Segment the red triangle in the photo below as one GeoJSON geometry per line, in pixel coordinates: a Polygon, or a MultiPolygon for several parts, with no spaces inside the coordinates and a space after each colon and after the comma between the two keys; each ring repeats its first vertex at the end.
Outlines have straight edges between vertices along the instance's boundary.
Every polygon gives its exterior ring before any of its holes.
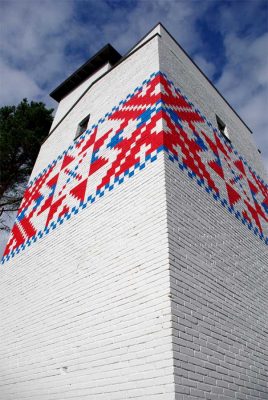
{"type": "Polygon", "coordinates": [[[60,174],[56,174],[55,176],[51,178],[47,183],[46,181],[46,185],[50,187],[51,188],[55,185],[56,185],[59,175],[60,174]]]}
{"type": "Polygon", "coordinates": [[[220,150],[229,160],[230,158],[230,157],[228,153],[228,150],[230,153],[230,150],[225,143],[221,141],[216,133],[214,133],[214,135],[216,143],[218,150],[220,150]]]}
{"type": "Polygon", "coordinates": [[[91,146],[94,144],[96,138],[97,130],[96,128],[93,133],[92,132],[90,136],[83,144],[83,146],[80,152],[79,151],[79,155],[86,150],[91,146]]]}
{"type": "Polygon", "coordinates": [[[61,170],[63,169],[72,162],[75,158],[71,156],[67,155],[65,155],[61,166],[61,170]]]}
{"type": "Polygon", "coordinates": [[[238,168],[240,172],[242,172],[243,175],[246,175],[244,167],[242,160],[236,160],[234,163],[234,165],[238,168]]]}
{"type": "Polygon", "coordinates": [[[16,248],[25,242],[26,240],[23,236],[17,224],[14,224],[13,228],[12,229],[12,233],[8,243],[5,249],[4,256],[8,254],[12,249],[11,246],[14,240],[16,244],[15,244],[14,248],[16,248]]]}
{"type": "Polygon", "coordinates": [[[45,201],[41,208],[38,212],[37,215],[39,215],[44,211],[50,207],[51,207],[52,202],[53,198],[53,196],[49,196],[45,201]]]}
{"type": "Polygon", "coordinates": [[[238,192],[234,189],[227,183],[226,182],[226,186],[228,194],[229,200],[231,205],[235,204],[241,197],[238,192]]]}
{"type": "Polygon", "coordinates": [[[209,137],[204,131],[201,131],[203,136],[205,137],[206,141],[209,145],[209,146],[213,152],[216,156],[220,156],[218,154],[217,146],[216,145],[209,137]]]}
{"type": "Polygon", "coordinates": [[[161,97],[162,101],[166,103],[167,105],[172,106],[182,107],[187,109],[187,111],[193,111],[190,105],[183,97],[180,93],[173,91],[170,85],[167,81],[165,77],[161,76],[160,78],[160,82],[162,86],[161,97]]]}
{"type": "Polygon", "coordinates": [[[211,168],[223,179],[224,179],[224,176],[222,167],[214,160],[208,163],[211,168]]]}
{"type": "Polygon", "coordinates": [[[99,158],[90,165],[89,176],[93,174],[104,165],[108,163],[107,159],[101,157],[99,158]]]}
{"type": "Polygon", "coordinates": [[[258,190],[256,186],[248,179],[247,178],[249,186],[252,193],[253,192],[255,194],[259,193],[258,192],[258,190]]]}
{"type": "Polygon", "coordinates": [[[86,189],[87,185],[87,179],[85,179],[85,180],[81,182],[70,191],[70,194],[74,197],[81,201],[85,200],[84,199],[86,189]]]}
{"type": "Polygon", "coordinates": [[[253,206],[252,208],[251,204],[246,200],[244,201],[250,213],[255,221],[256,224],[261,232],[262,232],[262,228],[260,223],[259,216],[257,211],[253,206]]]}
{"type": "Polygon", "coordinates": [[[46,224],[47,227],[49,223],[54,216],[54,215],[57,211],[60,206],[65,198],[66,198],[66,195],[64,195],[56,200],[51,206],[48,213],[46,224]]]}
{"type": "Polygon", "coordinates": [[[116,111],[108,118],[114,120],[125,120],[126,122],[124,126],[119,128],[122,129],[126,126],[128,121],[137,119],[142,113],[141,106],[145,106],[144,110],[149,107],[154,105],[161,98],[162,94],[160,91],[155,94],[155,90],[156,86],[160,83],[160,78],[161,77],[157,76],[149,82],[145,87],[144,93],[143,94],[142,89],[138,90],[133,97],[130,98],[120,109],[116,111]]]}

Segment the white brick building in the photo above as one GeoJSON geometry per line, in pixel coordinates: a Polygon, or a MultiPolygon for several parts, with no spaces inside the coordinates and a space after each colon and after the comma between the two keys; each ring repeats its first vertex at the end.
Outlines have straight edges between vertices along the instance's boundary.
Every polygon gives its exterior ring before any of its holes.
{"type": "Polygon", "coordinates": [[[109,44],[51,93],[59,105],[49,136],[42,146],[2,261],[1,274],[1,342],[0,400],[121,400],[268,399],[268,314],[267,274],[268,270],[268,212],[267,179],[250,130],[166,30],[159,24],[123,58],[109,44]]]}

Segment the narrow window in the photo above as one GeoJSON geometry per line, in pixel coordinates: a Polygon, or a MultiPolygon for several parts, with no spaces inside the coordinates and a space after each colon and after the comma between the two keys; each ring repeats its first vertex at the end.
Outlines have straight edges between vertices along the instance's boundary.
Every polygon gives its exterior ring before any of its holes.
{"type": "Polygon", "coordinates": [[[229,141],[230,141],[230,138],[228,130],[226,125],[216,114],[216,117],[218,128],[222,135],[229,141]]]}
{"type": "Polygon", "coordinates": [[[87,130],[88,122],[89,122],[90,114],[82,120],[79,124],[77,130],[75,138],[76,139],[81,135],[87,130]]]}

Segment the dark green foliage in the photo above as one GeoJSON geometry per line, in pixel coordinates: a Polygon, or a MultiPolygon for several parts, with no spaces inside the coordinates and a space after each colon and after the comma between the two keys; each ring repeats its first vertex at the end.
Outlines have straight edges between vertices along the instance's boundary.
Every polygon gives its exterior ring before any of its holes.
{"type": "Polygon", "coordinates": [[[15,210],[18,206],[27,182],[40,148],[41,143],[48,134],[53,119],[52,115],[53,109],[47,109],[44,103],[31,101],[30,103],[25,99],[17,106],[5,106],[0,108],[0,216],[6,211],[15,210]]]}

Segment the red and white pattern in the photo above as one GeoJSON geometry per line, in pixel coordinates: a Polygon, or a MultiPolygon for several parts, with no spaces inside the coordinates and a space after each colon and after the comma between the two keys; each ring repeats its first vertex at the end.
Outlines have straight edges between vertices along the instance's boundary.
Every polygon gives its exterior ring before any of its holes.
{"type": "Polygon", "coordinates": [[[112,190],[127,178],[157,159],[157,154],[162,151],[167,152],[171,161],[178,163],[179,167],[231,212],[238,219],[268,244],[268,195],[267,186],[252,170],[246,162],[208,121],[162,73],[155,73],[140,87],[109,114],[84,134],[66,151],[50,164],[48,168],[28,185],[6,248],[2,263],[55,228],[103,195],[106,190],[112,190]]]}

